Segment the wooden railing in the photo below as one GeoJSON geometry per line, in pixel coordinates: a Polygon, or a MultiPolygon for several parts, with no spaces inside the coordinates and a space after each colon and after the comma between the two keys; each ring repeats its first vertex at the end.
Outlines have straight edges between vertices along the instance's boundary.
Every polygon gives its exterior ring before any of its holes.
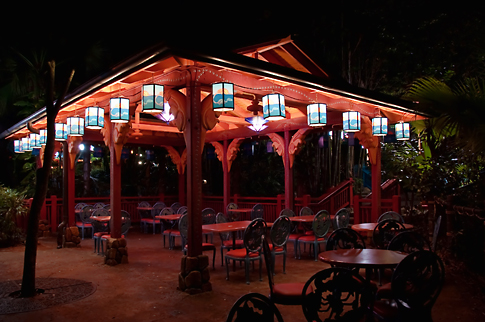
{"type": "MultiPolygon", "coordinates": [[[[374,222],[378,219],[372,219],[371,216],[372,203],[372,199],[365,198],[355,195],[354,198],[354,224],[369,222],[374,222]]],[[[390,199],[381,199],[381,213],[389,211],[394,211],[400,213],[400,208],[401,200],[399,195],[395,195],[390,199]]]]}

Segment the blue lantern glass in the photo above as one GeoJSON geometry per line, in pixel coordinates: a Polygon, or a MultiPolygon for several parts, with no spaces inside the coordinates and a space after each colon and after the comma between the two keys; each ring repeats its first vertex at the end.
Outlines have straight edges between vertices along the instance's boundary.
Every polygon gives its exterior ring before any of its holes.
{"type": "Polygon", "coordinates": [[[29,137],[25,137],[21,139],[22,143],[22,149],[24,152],[31,151],[32,151],[32,148],[30,146],[30,139],[29,137]]]}
{"type": "Polygon", "coordinates": [[[343,112],[343,130],[349,132],[355,132],[360,131],[361,127],[361,119],[360,112],[354,111],[343,112]]]}
{"type": "Polygon", "coordinates": [[[322,103],[315,103],[307,106],[307,117],[308,125],[313,126],[322,126],[326,125],[327,121],[326,108],[326,104],[322,103]]]}
{"type": "Polygon", "coordinates": [[[125,123],[129,122],[129,116],[130,118],[129,111],[129,99],[125,98],[118,97],[116,98],[111,98],[110,101],[110,118],[111,122],[118,123],[125,123]]]}
{"type": "Polygon", "coordinates": [[[164,111],[164,86],[156,84],[147,84],[142,86],[142,112],[147,113],[160,113],[164,111]]]}
{"type": "Polygon", "coordinates": [[[35,133],[31,133],[29,136],[29,143],[32,149],[33,148],[41,148],[40,139],[40,135],[35,133]]]}
{"type": "Polygon", "coordinates": [[[409,140],[410,138],[410,124],[401,122],[402,123],[397,123],[395,126],[395,132],[396,140],[409,140]]]}
{"type": "Polygon", "coordinates": [[[22,153],[24,152],[22,148],[23,148],[22,145],[22,141],[20,140],[14,140],[14,152],[17,153],[22,153]]]}
{"type": "Polygon", "coordinates": [[[85,127],[89,129],[100,129],[104,127],[104,112],[105,112],[103,108],[96,106],[92,106],[85,109],[85,127]]]}
{"type": "Polygon", "coordinates": [[[372,132],[374,136],[383,136],[387,135],[388,131],[388,119],[384,117],[377,117],[372,119],[372,132]]]}
{"type": "Polygon", "coordinates": [[[221,112],[234,110],[234,85],[231,83],[215,83],[212,85],[213,105],[213,110],[221,112]]]}
{"type": "Polygon", "coordinates": [[[67,134],[70,136],[83,136],[84,134],[84,119],[80,117],[74,116],[76,117],[68,117],[67,120],[67,134]]]}
{"type": "Polygon", "coordinates": [[[39,140],[41,145],[46,145],[47,139],[47,130],[45,129],[41,129],[40,132],[40,140],[39,140]]]}
{"type": "Polygon", "coordinates": [[[263,115],[266,120],[280,120],[285,118],[285,100],[283,95],[274,93],[275,94],[268,94],[262,98],[263,108],[263,115]]]}
{"type": "Polygon", "coordinates": [[[67,139],[67,125],[63,123],[55,123],[55,140],[58,141],[66,141],[67,139]]]}

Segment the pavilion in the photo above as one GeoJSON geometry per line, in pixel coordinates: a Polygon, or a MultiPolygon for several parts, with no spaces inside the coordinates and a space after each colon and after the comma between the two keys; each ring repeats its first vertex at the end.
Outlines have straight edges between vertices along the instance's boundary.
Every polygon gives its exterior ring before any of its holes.
{"type": "MultiPolygon", "coordinates": [[[[83,136],[69,135],[65,144],[70,156],[67,180],[73,183],[67,185],[65,208],[69,213],[70,222],[74,220],[74,177],[73,164],[81,141],[103,142],[110,147],[111,158],[110,201],[112,212],[111,229],[113,237],[120,237],[121,218],[120,220],[121,176],[120,156],[123,145],[141,143],[166,147],[180,174],[187,173],[187,181],[179,180],[179,197],[187,203],[189,218],[189,235],[188,256],[196,256],[201,253],[202,220],[201,155],[205,142],[213,145],[224,170],[224,205],[229,204],[229,172],[242,139],[255,135],[254,127],[250,128],[249,118],[259,116],[266,127],[258,132],[260,136],[269,136],[285,167],[285,207],[293,208],[292,164],[306,135],[315,129],[314,125],[353,131],[369,154],[372,167],[372,216],[376,218],[380,212],[380,151],[379,136],[373,135],[372,119],[387,120],[388,124],[403,124],[425,117],[415,110],[416,104],[352,86],[341,81],[333,79],[288,37],[230,52],[217,52],[195,50],[182,45],[159,44],[141,52],[68,94],[55,122],[66,123],[68,118],[79,116],[83,119],[88,107],[100,107],[104,122],[96,129],[84,129],[83,136]],[[154,112],[144,112],[144,102],[149,100],[143,85],[163,85],[163,89],[153,86],[158,94],[150,98],[157,103],[154,112]],[[128,104],[128,117],[122,123],[115,119],[114,108],[110,108],[110,101],[119,101],[118,109],[122,104],[120,98],[128,104]],[[161,107],[169,103],[173,120],[165,121],[160,119],[161,107]],[[358,128],[352,129],[353,123],[345,125],[343,115],[356,114],[358,128]],[[266,108],[266,100],[279,99],[278,108],[266,108]],[[229,106],[217,106],[221,92],[227,95],[223,101],[229,106]],[[317,108],[313,113],[319,117],[307,117],[307,108],[317,108]],[[217,86],[228,86],[216,93],[217,86]]],[[[45,107],[6,130],[0,137],[18,140],[46,127],[46,112],[45,107]]]]}

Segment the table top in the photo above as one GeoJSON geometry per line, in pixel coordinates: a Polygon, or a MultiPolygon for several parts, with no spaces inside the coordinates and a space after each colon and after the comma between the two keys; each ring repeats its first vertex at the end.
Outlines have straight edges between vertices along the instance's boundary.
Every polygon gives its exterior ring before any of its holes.
{"type": "Polygon", "coordinates": [[[236,209],[229,209],[228,212],[251,212],[252,210],[252,208],[240,208],[236,209]]]}
{"type": "Polygon", "coordinates": [[[206,231],[219,232],[229,232],[234,231],[245,230],[247,227],[251,222],[252,221],[233,221],[235,222],[219,223],[202,225],[202,229],[206,231]]]}
{"type": "MultiPolygon", "coordinates": [[[[351,226],[352,229],[359,232],[372,231],[374,230],[377,225],[377,223],[361,223],[359,224],[355,224],[351,226]]],[[[409,224],[404,224],[404,227],[407,229],[413,229],[413,225],[409,224]]]]}
{"type": "Polygon", "coordinates": [[[91,216],[90,218],[93,220],[99,221],[100,222],[106,222],[110,221],[111,216],[91,216]]]}
{"type": "Polygon", "coordinates": [[[141,210],[150,211],[154,208],[152,207],[137,207],[137,210],[141,210]]]}
{"type": "Polygon", "coordinates": [[[173,214],[169,215],[160,216],[158,215],[154,217],[157,219],[169,221],[179,220],[182,215],[183,214],[173,214]]]}
{"type": "Polygon", "coordinates": [[[333,250],[322,252],[318,256],[321,261],[334,265],[340,266],[367,268],[392,268],[397,266],[408,254],[384,249],[339,249],[337,250],[333,250]]]}

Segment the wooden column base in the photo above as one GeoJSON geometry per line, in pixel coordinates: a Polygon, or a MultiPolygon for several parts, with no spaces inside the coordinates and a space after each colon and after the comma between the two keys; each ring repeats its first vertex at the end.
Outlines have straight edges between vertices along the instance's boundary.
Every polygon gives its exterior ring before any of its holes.
{"type": "Polygon", "coordinates": [[[198,294],[203,292],[212,291],[212,286],[210,282],[209,263],[209,257],[206,255],[200,255],[196,257],[183,256],[181,262],[181,271],[179,275],[179,285],[178,289],[182,291],[186,292],[190,294],[198,294]]]}
{"type": "Polygon", "coordinates": [[[105,254],[105,264],[112,266],[119,264],[128,264],[128,252],[127,243],[125,238],[108,238],[107,242],[105,254]]]}

